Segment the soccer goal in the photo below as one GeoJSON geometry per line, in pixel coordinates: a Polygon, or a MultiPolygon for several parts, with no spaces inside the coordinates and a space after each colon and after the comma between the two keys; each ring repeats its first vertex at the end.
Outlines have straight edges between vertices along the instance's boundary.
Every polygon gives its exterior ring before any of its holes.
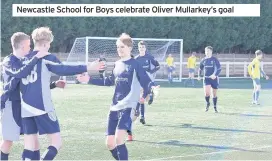
{"type": "MultiPolygon", "coordinates": [[[[117,52],[116,46],[116,42],[117,38],[113,37],[84,37],[80,38],[76,38],[71,50],[66,61],[67,64],[80,64],[85,63],[96,60],[100,57],[105,57],[107,64],[106,75],[111,73],[115,61],[119,59],[117,52]]],[[[143,38],[133,38],[133,47],[132,54],[135,56],[139,54],[138,49],[138,42],[142,40],[146,42],[147,46],[147,52],[153,56],[159,62],[161,66],[160,70],[156,74],[156,81],[168,81],[168,77],[167,68],[165,61],[168,55],[171,54],[174,58],[175,71],[173,75],[173,81],[178,82],[182,80],[182,67],[181,63],[183,58],[183,39],[165,39],[143,38]]],[[[67,82],[71,83],[75,82],[75,77],[66,77],[67,82]]]]}

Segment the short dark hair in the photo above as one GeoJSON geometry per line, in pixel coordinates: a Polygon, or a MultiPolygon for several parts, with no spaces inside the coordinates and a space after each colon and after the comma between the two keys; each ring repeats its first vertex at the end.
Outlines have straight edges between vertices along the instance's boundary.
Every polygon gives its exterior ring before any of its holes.
{"type": "Polygon", "coordinates": [[[139,41],[138,45],[142,45],[146,46],[147,45],[145,41],[139,41]]]}

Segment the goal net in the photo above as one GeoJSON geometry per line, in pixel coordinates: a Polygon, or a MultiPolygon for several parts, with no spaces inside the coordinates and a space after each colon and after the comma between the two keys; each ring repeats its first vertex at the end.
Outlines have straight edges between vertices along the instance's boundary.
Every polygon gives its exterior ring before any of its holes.
{"type": "MultiPolygon", "coordinates": [[[[101,57],[106,59],[107,65],[105,75],[109,75],[113,68],[114,64],[119,58],[116,47],[116,42],[117,38],[109,37],[84,37],[82,38],[76,38],[71,50],[65,63],[70,64],[81,64],[93,61],[101,57]]],[[[133,38],[133,48],[132,53],[135,57],[139,54],[138,47],[138,42],[142,40],[147,44],[147,53],[151,54],[160,64],[161,67],[159,71],[156,72],[156,81],[168,81],[167,64],[166,66],[165,60],[170,53],[174,59],[175,72],[172,76],[174,81],[181,81],[182,77],[182,66],[180,65],[182,61],[183,47],[183,39],[164,39],[142,38],[133,38]]],[[[68,83],[74,83],[76,78],[72,76],[65,78],[68,83]]]]}

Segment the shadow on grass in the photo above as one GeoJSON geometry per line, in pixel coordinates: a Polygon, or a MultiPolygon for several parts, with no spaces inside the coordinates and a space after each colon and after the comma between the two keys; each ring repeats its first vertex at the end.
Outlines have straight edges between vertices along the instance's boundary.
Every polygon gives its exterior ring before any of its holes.
{"type": "Polygon", "coordinates": [[[189,124],[173,125],[155,125],[147,124],[146,126],[162,127],[166,128],[164,127],[175,128],[182,128],[186,129],[186,128],[199,130],[203,130],[218,131],[228,132],[245,133],[250,133],[263,134],[267,134],[272,135],[272,132],[266,132],[250,130],[235,129],[225,128],[219,128],[207,127],[193,126],[193,124],[189,124]]]}
{"type": "Polygon", "coordinates": [[[232,150],[248,152],[265,152],[267,151],[253,150],[247,149],[234,147],[226,146],[216,145],[212,145],[196,144],[191,144],[183,142],[176,140],[170,140],[163,142],[155,142],[149,141],[137,140],[133,140],[136,142],[147,143],[147,144],[164,145],[172,146],[185,147],[191,147],[206,148],[220,150],[232,150]]]}
{"type": "Polygon", "coordinates": [[[234,116],[250,117],[271,117],[272,119],[272,115],[263,115],[253,114],[249,114],[235,113],[221,113],[219,114],[234,116]]]}

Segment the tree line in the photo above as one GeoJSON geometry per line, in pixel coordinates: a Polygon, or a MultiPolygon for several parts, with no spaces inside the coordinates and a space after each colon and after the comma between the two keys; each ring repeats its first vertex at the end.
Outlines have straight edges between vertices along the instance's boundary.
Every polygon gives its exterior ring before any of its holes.
{"type": "Polygon", "coordinates": [[[52,0],[2,0],[1,11],[2,18],[1,21],[1,50],[2,56],[8,54],[12,51],[10,43],[10,38],[13,33],[20,31],[30,34],[36,28],[42,26],[47,26],[51,28],[54,35],[54,41],[51,46],[51,52],[69,52],[74,42],[75,38],[88,36],[111,37],[116,37],[124,32],[129,33],[132,37],[155,38],[175,38],[184,40],[184,52],[189,52],[193,51],[202,52],[205,46],[209,45],[213,46],[216,52],[231,53],[251,53],[258,49],[260,49],[267,53],[272,54],[272,1],[270,0],[182,0],[148,0],[117,0],[60,0],[56,1],[52,0]],[[173,4],[192,4],[197,3],[201,4],[210,3],[224,4],[237,3],[261,3],[261,17],[175,17],[171,18],[161,17],[103,17],[99,18],[95,17],[22,17],[12,17],[12,4],[24,4],[39,3],[49,4],[56,3],[60,4],[69,3],[88,4],[119,3],[133,3],[142,4],[146,3],[153,4],[162,4],[166,3],[173,4]]]}

